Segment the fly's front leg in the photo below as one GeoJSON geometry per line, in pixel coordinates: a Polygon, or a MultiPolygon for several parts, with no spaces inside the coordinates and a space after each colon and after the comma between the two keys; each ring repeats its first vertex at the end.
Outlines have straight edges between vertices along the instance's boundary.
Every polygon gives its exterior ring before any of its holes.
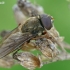
{"type": "Polygon", "coordinates": [[[47,32],[46,37],[48,37],[55,45],[55,43],[59,46],[62,51],[63,52],[67,52],[64,48],[62,44],[61,44],[63,40],[63,37],[60,37],[59,32],[53,27],[49,32],[46,28],[45,31],[47,32]]]}

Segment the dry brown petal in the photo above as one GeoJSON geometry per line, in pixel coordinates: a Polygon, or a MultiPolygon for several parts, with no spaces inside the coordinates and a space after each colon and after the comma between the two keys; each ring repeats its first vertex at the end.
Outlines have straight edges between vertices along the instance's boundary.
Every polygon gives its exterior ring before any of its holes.
{"type": "Polygon", "coordinates": [[[12,67],[15,63],[13,58],[11,56],[7,56],[1,59],[0,60],[0,67],[8,68],[12,67]]]}
{"type": "Polygon", "coordinates": [[[53,34],[55,37],[59,37],[59,32],[55,29],[54,25],[50,30],[49,32],[53,34]]]}
{"type": "Polygon", "coordinates": [[[29,52],[22,52],[24,53],[20,53],[16,55],[16,57],[19,61],[20,64],[26,68],[33,70],[34,69],[37,67],[40,67],[41,63],[38,57],[35,56],[29,52]]]}
{"type": "Polygon", "coordinates": [[[53,58],[53,57],[57,56],[58,52],[59,53],[57,48],[56,47],[54,43],[53,45],[53,42],[49,39],[43,38],[39,38],[41,39],[37,39],[35,44],[38,50],[39,50],[43,53],[42,54],[49,58],[53,58]]]}
{"type": "Polygon", "coordinates": [[[24,24],[25,20],[27,19],[26,16],[22,13],[20,9],[17,5],[16,3],[13,7],[14,16],[18,25],[20,24],[24,24]]]}
{"type": "Polygon", "coordinates": [[[25,16],[36,16],[43,13],[43,8],[41,6],[33,4],[27,0],[18,0],[17,4],[18,6],[25,16]]]}

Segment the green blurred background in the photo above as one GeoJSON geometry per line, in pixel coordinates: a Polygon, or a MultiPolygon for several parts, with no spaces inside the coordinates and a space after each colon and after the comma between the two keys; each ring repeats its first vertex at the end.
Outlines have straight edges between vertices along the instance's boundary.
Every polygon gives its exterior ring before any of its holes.
{"type": "MultiPolygon", "coordinates": [[[[42,6],[43,6],[45,12],[48,14],[52,15],[54,18],[54,24],[56,28],[60,33],[60,35],[65,37],[65,39],[64,40],[69,43],[70,43],[70,12],[69,3],[65,0],[31,0],[33,3],[35,1],[36,2],[42,6]]],[[[4,29],[8,30],[12,30],[13,29],[17,26],[16,23],[16,22],[13,15],[12,7],[16,2],[16,0],[0,0],[0,2],[4,1],[6,3],[2,5],[0,3],[0,31],[4,30],[4,29]]],[[[37,70],[70,70],[70,60],[65,60],[67,61],[60,61],[46,65],[45,64],[42,68],[38,69],[40,68],[36,69],[37,70]]],[[[13,66],[12,68],[8,69],[4,68],[0,68],[0,70],[28,70],[19,65],[15,65],[17,66],[13,66]]]]}

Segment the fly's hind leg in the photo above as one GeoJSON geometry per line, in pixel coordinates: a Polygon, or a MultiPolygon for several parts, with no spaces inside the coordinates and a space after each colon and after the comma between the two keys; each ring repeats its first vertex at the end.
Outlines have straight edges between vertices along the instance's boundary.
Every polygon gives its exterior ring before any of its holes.
{"type": "Polygon", "coordinates": [[[18,60],[19,61],[16,56],[17,56],[18,50],[17,51],[13,53],[13,59],[18,60]]]}
{"type": "Polygon", "coordinates": [[[22,48],[18,48],[18,50],[16,50],[13,54],[13,59],[20,61],[17,59],[17,57],[18,51],[22,48]]]}

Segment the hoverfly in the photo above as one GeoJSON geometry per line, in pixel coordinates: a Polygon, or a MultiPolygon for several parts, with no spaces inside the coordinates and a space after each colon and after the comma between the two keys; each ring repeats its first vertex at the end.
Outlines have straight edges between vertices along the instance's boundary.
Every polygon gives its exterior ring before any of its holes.
{"type": "MultiPolygon", "coordinates": [[[[15,17],[18,24],[18,27],[17,27],[10,32],[8,31],[4,31],[1,33],[0,34],[3,38],[4,37],[1,42],[0,47],[0,58],[3,58],[1,59],[0,60],[0,66],[5,67],[10,67],[15,64],[15,63],[14,59],[18,61],[20,65],[21,65],[28,69],[33,70],[37,67],[40,67],[44,65],[45,64],[59,60],[62,60],[67,58],[66,54],[67,54],[64,48],[64,46],[66,46],[67,49],[67,44],[65,45],[65,43],[61,42],[63,41],[63,37],[60,37],[59,33],[55,28],[52,23],[53,19],[54,18],[48,15],[42,13],[44,13],[44,12],[42,7],[36,4],[33,4],[31,3],[27,0],[18,0],[17,3],[18,4],[15,4],[13,8],[14,14],[15,17]],[[33,55],[30,51],[30,50],[34,50],[33,49],[37,50],[41,52],[41,54],[38,53],[38,56],[33,55]],[[13,57],[12,57],[9,55],[7,55],[11,53],[13,53],[13,57]],[[19,50],[25,51],[20,53],[18,53],[19,50]],[[57,47],[60,46],[60,49],[57,47]],[[61,57],[63,56],[66,58],[61,57]]],[[[68,44],[69,48],[70,48],[70,47],[68,44]]]]}
{"type": "Polygon", "coordinates": [[[26,20],[24,24],[19,25],[18,27],[13,30],[6,36],[4,38],[1,45],[0,46],[1,47],[0,50],[0,58],[2,58],[12,52],[22,48],[22,44],[23,46],[25,42],[27,42],[32,39],[39,36],[40,34],[41,36],[44,31],[46,27],[47,30],[50,30],[52,27],[51,17],[45,14],[41,14],[43,15],[34,16],[36,17],[31,17],[26,20]]]}

